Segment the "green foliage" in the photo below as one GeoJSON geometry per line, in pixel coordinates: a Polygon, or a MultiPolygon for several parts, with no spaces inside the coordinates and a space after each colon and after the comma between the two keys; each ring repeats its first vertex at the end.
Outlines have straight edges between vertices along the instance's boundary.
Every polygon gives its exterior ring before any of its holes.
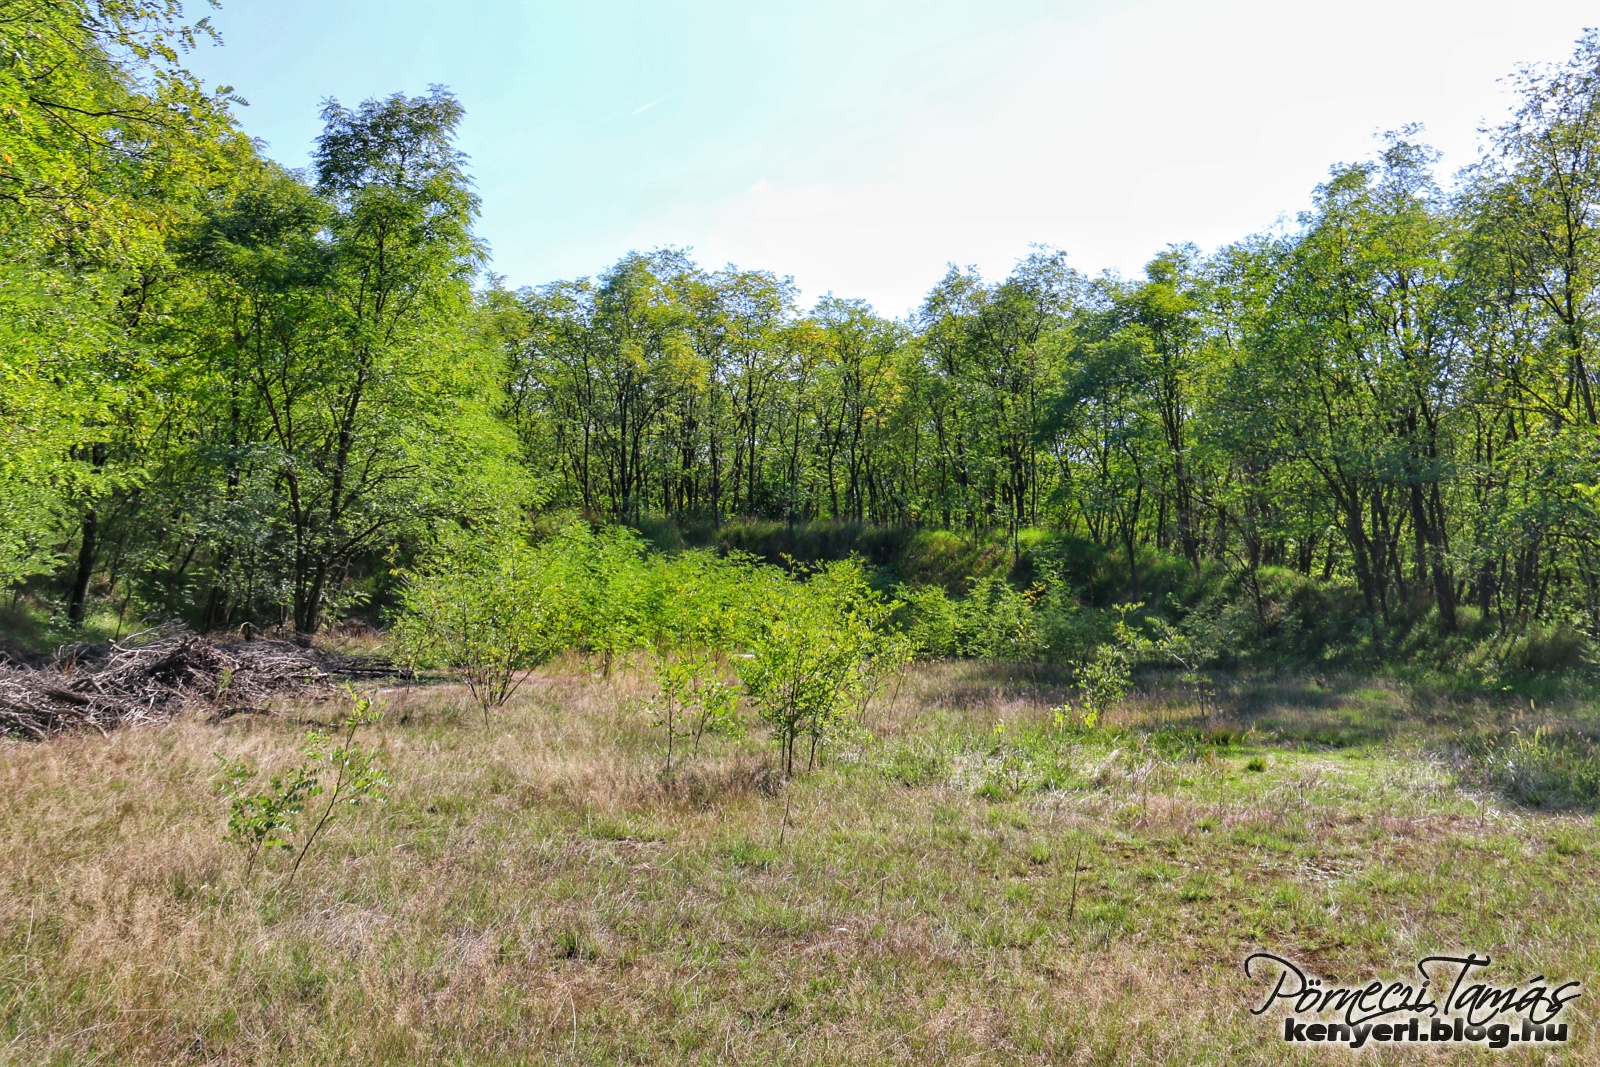
{"type": "Polygon", "coordinates": [[[1149,649],[1154,655],[1177,664],[1182,670],[1180,680],[1191,687],[1201,718],[1209,718],[1216,710],[1214,686],[1203,668],[1216,659],[1219,651],[1217,629],[1205,624],[1207,620],[1199,616],[1191,616],[1190,625],[1176,626],[1159,617],[1148,620],[1154,634],[1149,641],[1149,649]]]}
{"type": "Polygon", "coordinates": [[[558,588],[573,601],[573,624],[579,649],[599,655],[607,672],[614,660],[648,644],[654,626],[650,569],[644,559],[644,544],[634,532],[624,527],[609,526],[596,530],[586,523],[571,524],[536,549],[546,568],[545,588],[558,588]]]}
{"type": "Polygon", "coordinates": [[[228,806],[228,842],[240,846],[246,854],[245,877],[248,881],[260,856],[273,850],[294,850],[297,834],[301,843],[285,882],[291,882],[315,841],[335,819],[339,807],[385,802],[391,781],[379,762],[377,749],[354,743],[356,729],[382,719],[370,698],[349,690],[355,709],[341,721],[336,734],[315,730],[307,731],[301,750],[304,762],[284,773],[270,776],[264,789],[250,790],[249,785],[260,773],[240,758],[217,757],[221,765],[223,797],[228,806]],[[307,807],[319,809],[308,814],[307,807]]]}
{"type": "Polygon", "coordinates": [[[955,621],[956,648],[959,653],[973,658],[1009,662],[1026,661],[1034,658],[1039,648],[1034,606],[1042,590],[1037,586],[1020,592],[1002,577],[992,575],[976,579],[966,597],[956,602],[955,621]]]}
{"type": "MultiPolygon", "coordinates": [[[[66,545],[75,529],[86,529],[92,546],[94,523],[81,526],[105,499],[149,483],[156,468],[146,450],[174,410],[168,363],[154,347],[157,318],[184,281],[174,275],[167,237],[193,220],[200,199],[225,177],[246,143],[232,128],[227,95],[208,95],[178,63],[178,51],[210,33],[204,19],[185,25],[176,3],[115,0],[111,2],[11,4],[0,21],[0,322],[0,584],[8,586],[55,571],[73,559],[66,545]]],[[[74,622],[82,619],[82,591],[73,586],[74,622]]]]}
{"type": "Polygon", "coordinates": [[[325,794],[327,799],[319,814],[312,812],[310,824],[304,828],[304,839],[285,882],[291,882],[314,843],[336,816],[340,807],[358,807],[366,803],[385,803],[391,781],[379,760],[377,748],[354,743],[357,728],[381,722],[381,713],[370,698],[358,694],[351,688],[350,695],[355,705],[354,711],[343,720],[337,733],[307,732],[302,752],[318,775],[316,783],[307,794],[307,801],[325,794]]]}
{"type": "Polygon", "coordinates": [[[710,551],[692,550],[668,556],[655,556],[650,559],[648,596],[650,641],[658,647],[702,647],[732,652],[748,648],[759,634],[766,600],[788,580],[778,569],[759,564],[754,557],[736,551],[720,556],[710,551]]]}
{"type": "Polygon", "coordinates": [[[604,665],[634,649],[650,647],[659,690],[650,710],[666,736],[668,774],[680,739],[696,750],[705,734],[740,732],[739,690],[722,676],[728,656],[734,657],[739,679],[779,739],[785,773],[792,773],[796,743],[804,736],[812,741],[811,754],[845,728],[852,712],[859,718],[873,694],[910,658],[910,643],[885,624],[897,605],[875,590],[856,561],[823,565],[796,579],[739,554],[723,558],[695,550],[671,556],[646,555],[639,537],[622,528],[573,524],[532,546],[523,539],[461,542],[410,576],[394,634],[413,663],[459,671],[485,712],[509,698],[529,669],[568,649],[596,655],[604,665]]]}
{"type": "Polygon", "coordinates": [[[773,587],[770,600],[762,606],[765,620],[746,657],[738,663],[739,675],[762,717],[773,729],[785,775],[793,773],[798,741],[809,737],[808,765],[814,763],[819,747],[838,736],[849,724],[849,713],[860,709],[865,694],[884,673],[899,664],[899,653],[885,625],[895,605],[868,584],[860,564],[850,561],[817,567],[802,581],[773,587]]]}
{"type": "Polygon", "coordinates": [[[457,544],[408,578],[394,634],[401,653],[415,666],[446,668],[458,672],[479,706],[487,729],[490,709],[503,705],[516,691],[527,672],[573,644],[582,627],[582,605],[577,591],[565,581],[571,572],[558,564],[569,562],[557,551],[538,552],[519,538],[497,542],[457,544]]]}
{"type": "Polygon", "coordinates": [[[735,737],[743,735],[746,723],[740,713],[740,690],[724,677],[724,666],[716,653],[703,650],[685,650],[674,654],[654,651],[652,657],[657,693],[650,706],[654,724],[664,731],[667,742],[665,774],[670,777],[673,772],[674,742],[680,740],[692,743],[690,756],[697,756],[702,737],[708,734],[735,737]]]}
{"type": "Polygon", "coordinates": [[[229,809],[227,842],[240,846],[246,853],[245,877],[248,881],[260,853],[276,849],[291,849],[294,829],[309,797],[317,787],[316,777],[305,767],[297,767],[285,774],[271,775],[264,789],[250,791],[249,784],[259,773],[240,758],[227,758],[218,754],[223,780],[223,793],[229,809]]]}
{"type": "Polygon", "coordinates": [[[990,575],[973,580],[967,596],[952,599],[940,585],[928,585],[896,588],[896,597],[905,605],[901,615],[905,632],[917,654],[926,658],[963,656],[1000,662],[1020,662],[1038,658],[1044,650],[1039,631],[1036,607],[1045,591],[1039,585],[1020,592],[1001,576],[990,575]]]}
{"type": "MultiPolygon", "coordinates": [[[[757,642],[772,604],[780,604],[796,582],[743,556],[691,551],[668,556],[646,554],[640,537],[624,527],[594,527],[582,522],[564,525],[534,544],[524,535],[450,539],[408,577],[394,631],[398,647],[413,665],[458,671],[486,716],[514,694],[528,671],[567,650],[592,655],[606,671],[616,659],[650,648],[664,687],[656,712],[668,718],[669,750],[676,738],[736,729],[737,693],[716,681],[719,661],[757,642]],[[680,714],[692,704],[689,726],[680,727],[680,714]]],[[[880,656],[891,646],[886,640],[872,650],[880,656]]]]}
{"type": "Polygon", "coordinates": [[[920,659],[935,659],[956,656],[959,650],[958,627],[956,603],[942,587],[936,585],[898,586],[894,592],[902,605],[898,620],[920,659]]]}
{"type": "Polygon", "coordinates": [[[1143,606],[1141,604],[1119,605],[1110,640],[1098,645],[1079,669],[1078,676],[1081,721],[1084,727],[1091,729],[1126,697],[1132,683],[1132,670],[1140,655],[1149,648],[1149,642],[1128,623],[1127,615],[1143,606]]]}

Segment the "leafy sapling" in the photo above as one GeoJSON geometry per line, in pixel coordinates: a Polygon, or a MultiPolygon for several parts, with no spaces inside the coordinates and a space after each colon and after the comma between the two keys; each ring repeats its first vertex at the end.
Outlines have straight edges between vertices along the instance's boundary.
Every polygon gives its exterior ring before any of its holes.
{"type": "Polygon", "coordinates": [[[1111,639],[1098,645],[1080,669],[1079,684],[1081,711],[1080,720],[1084,728],[1093,729],[1107,712],[1119,705],[1132,687],[1132,667],[1141,654],[1148,650],[1150,642],[1127,622],[1129,613],[1140,608],[1142,603],[1117,605],[1118,618],[1111,639]]]}
{"type": "Polygon", "coordinates": [[[797,743],[809,737],[808,767],[815,765],[818,749],[848,729],[850,713],[864,706],[863,688],[875,685],[891,659],[877,659],[881,650],[879,635],[897,604],[886,599],[868,584],[859,562],[851,560],[814,568],[805,581],[788,587],[767,606],[768,618],[739,668],[741,678],[761,717],[772,726],[785,778],[793,774],[797,743]]]}
{"type": "MultiPolygon", "coordinates": [[[[355,807],[367,802],[384,803],[391,780],[378,762],[378,749],[355,744],[356,728],[381,722],[381,711],[376,710],[373,699],[356,693],[352,686],[349,691],[356,708],[340,725],[340,732],[332,735],[317,731],[308,731],[303,751],[313,767],[320,766],[331,772],[333,781],[326,791],[326,803],[316,805],[321,809],[306,835],[285,883],[291,883],[308,851],[333,818],[339,805],[355,807]]],[[[319,781],[307,795],[308,799],[322,795],[324,790],[319,781]]]]}
{"type": "Polygon", "coordinates": [[[224,795],[229,807],[227,842],[239,845],[246,853],[245,877],[248,882],[261,853],[275,849],[291,850],[295,825],[317,783],[306,767],[298,767],[286,774],[271,776],[265,789],[250,791],[248,787],[258,772],[239,757],[230,759],[217,754],[222,766],[224,795]]]}
{"type": "Polygon", "coordinates": [[[459,546],[407,578],[403,596],[403,610],[394,631],[401,654],[413,667],[434,666],[456,671],[481,711],[486,732],[491,709],[503,706],[519,688],[530,670],[544,663],[571,642],[574,624],[571,598],[556,566],[562,560],[542,557],[526,544],[511,539],[502,543],[459,546]]]}
{"type": "Polygon", "coordinates": [[[655,716],[654,724],[665,731],[667,740],[666,775],[672,774],[675,744],[679,740],[692,744],[691,754],[697,757],[702,737],[709,733],[735,737],[742,733],[745,724],[740,714],[740,692],[737,686],[724,679],[716,655],[707,651],[685,651],[674,655],[656,651],[653,660],[659,694],[650,703],[655,716]]]}
{"type": "Polygon", "coordinates": [[[356,709],[340,723],[336,734],[308,730],[302,750],[306,760],[286,773],[270,776],[264,789],[249,788],[259,772],[240,758],[217,757],[222,765],[223,793],[229,809],[227,841],[245,850],[247,881],[261,857],[270,851],[299,849],[285,883],[292,881],[311,846],[333,820],[339,806],[384,801],[391,781],[378,763],[378,750],[354,743],[356,728],[381,720],[372,700],[349,690],[356,709]],[[307,826],[307,808],[314,804],[316,810],[307,826]]]}
{"type": "Polygon", "coordinates": [[[1180,628],[1157,617],[1149,620],[1154,631],[1153,650],[1182,668],[1181,680],[1192,689],[1201,717],[1208,720],[1217,709],[1214,686],[1203,668],[1217,655],[1217,636],[1216,630],[1180,628]]]}

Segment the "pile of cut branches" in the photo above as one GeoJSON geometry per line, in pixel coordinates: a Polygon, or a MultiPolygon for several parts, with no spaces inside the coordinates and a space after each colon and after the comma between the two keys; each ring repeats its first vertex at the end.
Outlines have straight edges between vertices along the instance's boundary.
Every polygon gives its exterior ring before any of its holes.
{"type": "Polygon", "coordinates": [[[219,719],[241,711],[261,711],[257,705],[273,694],[327,685],[329,674],[314,652],[284,641],[262,640],[220,644],[186,631],[157,631],[101,646],[66,645],[47,666],[33,667],[15,663],[0,664],[0,734],[41,739],[63,731],[91,727],[104,732],[116,726],[168,721],[189,705],[208,706],[219,719]]]}

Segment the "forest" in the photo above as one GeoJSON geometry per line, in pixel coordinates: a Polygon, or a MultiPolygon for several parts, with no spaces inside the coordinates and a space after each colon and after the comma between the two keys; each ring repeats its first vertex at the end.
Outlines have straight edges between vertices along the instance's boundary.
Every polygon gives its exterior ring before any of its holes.
{"type": "Polygon", "coordinates": [[[13,631],[116,633],[177,619],[199,630],[277,629],[307,637],[349,619],[386,627],[397,617],[409,575],[469,540],[578,522],[632,526],[656,549],[738,549],[805,562],[859,555],[881,586],[942,587],[959,600],[987,577],[1060,612],[1130,602],[1246,656],[1375,662],[1421,653],[1486,672],[1583,667],[1600,628],[1600,385],[1600,36],[1585,35],[1568,61],[1516,73],[1519,106],[1474,165],[1443,183],[1416,129],[1391,132],[1370,160],[1335,165],[1296,221],[1212,252],[1174,244],[1134,278],[1083,275],[1060,250],[1038,247],[1001,280],[953,266],[904,320],[833,293],[801,308],[793,281],[774,271],[702,267],[683,249],[631,252],[595,276],[508,289],[473,230],[479,204],[455,137],[464,109],[448,89],[326,106],[310,168],[291,171],[264,158],[239,124],[228,87],[208,90],[182,67],[183,51],[209,30],[168,3],[120,2],[8,4],[0,178],[4,442],[0,458],[0,567],[13,631]]]}

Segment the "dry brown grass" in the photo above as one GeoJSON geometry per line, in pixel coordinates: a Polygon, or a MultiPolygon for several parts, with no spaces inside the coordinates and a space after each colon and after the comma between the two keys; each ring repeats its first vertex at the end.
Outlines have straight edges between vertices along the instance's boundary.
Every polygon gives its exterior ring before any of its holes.
{"type": "MultiPolygon", "coordinates": [[[[1455,787],[1445,770],[1416,756],[1270,750],[1266,773],[1248,773],[1238,750],[1175,758],[1122,739],[1072,749],[1072,787],[980,800],[951,770],[906,787],[883,773],[902,748],[981,760],[984,738],[1045,720],[1059,693],[1049,681],[961,664],[920,669],[869,714],[870,733],[838,751],[825,768],[779,789],[760,738],[718,747],[664,784],[636,673],[599,678],[570,663],[536,677],[486,731],[454,687],[389,690],[386,722],[372,732],[396,778],[391,801],[338,824],[292,886],[281,885],[281,863],[247,884],[238,850],[224,843],[214,752],[245,756],[269,768],[296,760],[301,728],[288,721],[199,722],[0,747],[0,1062],[144,1064],[660,1062],[1186,1064],[1320,1062],[1339,1052],[1287,1049],[1244,1010],[1259,992],[1238,973],[1241,958],[1258,945],[1295,955],[1333,979],[1399,974],[1427,950],[1476,947],[1510,967],[1587,980],[1600,957],[1600,840],[1591,818],[1528,813],[1455,787]]],[[[1395,1047],[1364,1053],[1377,1063],[1449,1062],[1509,1055],[1395,1047]]],[[[1550,1062],[1600,1061],[1591,1010],[1578,1001],[1573,1044],[1550,1062]]],[[[1169,694],[1131,703],[1125,718],[1182,719],[1182,700],[1169,694]]],[[[1543,1050],[1519,1049],[1511,1060],[1537,1063],[1543,1050]]],[[[331,719],[336,705],[294,710],[331,719]]]]}

